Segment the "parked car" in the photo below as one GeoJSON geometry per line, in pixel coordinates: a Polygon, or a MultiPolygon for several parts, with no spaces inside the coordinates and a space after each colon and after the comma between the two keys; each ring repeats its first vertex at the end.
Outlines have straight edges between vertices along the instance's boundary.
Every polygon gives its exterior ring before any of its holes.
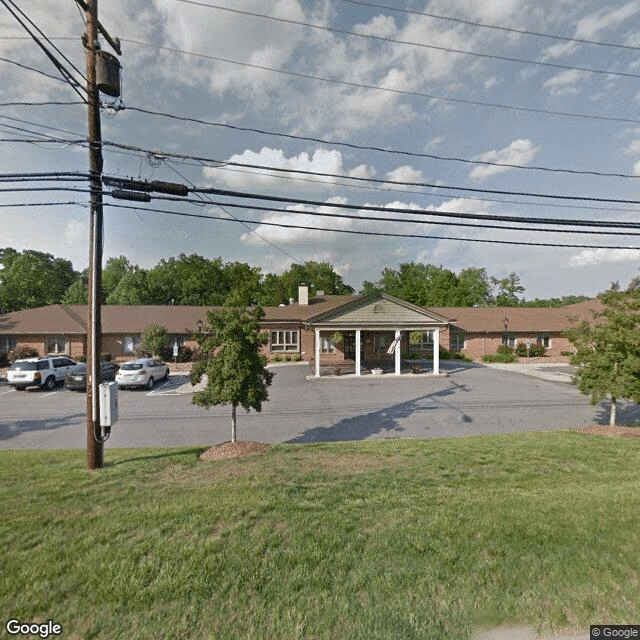
{"type": "Polygon", "coordinates": [[[125,388],[144,387],[151,390],[157,380],[167,380],[170,368],[163,362],[152,358],[143,358],[123,363],[116,375],[115,379],[119,387],[125,388]]]}
{"type": "MultiPolygon", "coordinates": [[[[81,364],[77,370],[67,373],[64,380],[65,388],[71,390],[75,390],[82,391],[86,390],[87,370],[86,364],[81,364]]],[[[115,363],[107,362],[101,362],[102,374],[102,381],[114,381],[117,372],[120,368],[115,363]]]]}
{"type": "Polygon", "coordinates": [[[67,373],[73,372],[83,365],[63,356],[53,356],[23,359],[14,361],[7,372],[7,382],[17,390],[21,391],[31,386],[37,386],[49,390],[53,389],[58,382],[63,381],[67,373]]]}

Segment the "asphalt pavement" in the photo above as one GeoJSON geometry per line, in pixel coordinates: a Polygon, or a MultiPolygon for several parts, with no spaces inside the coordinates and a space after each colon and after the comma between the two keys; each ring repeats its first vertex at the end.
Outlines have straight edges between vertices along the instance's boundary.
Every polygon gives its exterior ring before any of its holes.
{"type": "MultiPolygon", "coordinates": [[[[606,424],[608,419],[607,404],[594,406],[568,382],[568,373],[563,380],[555,378],[560,371],[549,371],[546,378],[513,368],[490,367],[445,360],[440,366],[448,377],[403,376],[398,378],[363,376],[359,378],[338,376],[307,380],[310,370],[306,364],[276,366],[274,381],[261,413],[238,410],[238,438],[273,443],[285,442],[294,443],[405,437],[447,437],[580,427],[595,423],[606,424]]],[[[158,385],[153,391],[119,391],[119,418],[105,447],[182,446],[205,446],[230,440],[231,407],[201,408],[190,403],[193,391],[186,375],[172,375],[167,383],[158,385]]],[[[86,448],[86,394],[61,389],[45,392],[37,389],[18,392],[3,384],[0,388],[0,449],[86,448]]],[[[620,422],[638,420],[637,405],[624,405],[619,410],[620,422]]]]}

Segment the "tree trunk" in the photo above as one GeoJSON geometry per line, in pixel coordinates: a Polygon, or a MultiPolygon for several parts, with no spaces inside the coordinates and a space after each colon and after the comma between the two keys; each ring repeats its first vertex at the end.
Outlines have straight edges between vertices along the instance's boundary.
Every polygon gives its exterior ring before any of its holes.
{"type": "Polygon", "coordinates": [[[234,443],[236,442],[236,435],[237,437],[236,428],[236,404],[232,404],[232,429],[231,442],[234,443]]]}
{"type": "Polygon", "coordinates": [[[611,406],[610,415],[609,426],[612,427],[616,426],[616,397],[612,396],[611,397],[611,406]]]}

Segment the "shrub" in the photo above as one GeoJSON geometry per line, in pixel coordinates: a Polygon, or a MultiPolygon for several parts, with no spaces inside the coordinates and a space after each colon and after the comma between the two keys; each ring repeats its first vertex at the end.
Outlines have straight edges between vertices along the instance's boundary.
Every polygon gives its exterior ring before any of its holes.
{"type": "Polygon", "coordinates": [[[20,345],[10,351],[7,358],[11,361],[35,357],[38,357],[39,355],[38,351],[34,348],[27,345],[20,345]]]}
{"type": "Polygon", "coordinates": [[[414,351],[407,353],[404,355],[404,359],[409,360],[415,360],[420,359],[420,354],[417,352],[414,351]]]}
{"type": "Polygon", "coordinates": [[[541,357],[545,355],[546,351],[545,347],[541,345],[536,344],[532,344],[529,349],[527,354],[527,348],[525,344],[519,344],[515,350],[515,354],[520,357],[541,357]]]}
{"type": "Polygon", "coordinates": [[[112,360],[112,354],[110,353],[102,353],[100,356],[101,361],[107,362],[111,362],[112,360]]]}
{"type": "Polygon", "coordinates": [[[283,359],[284,361],[289,362],[291,361],[291,356],[289,355],[287,355],[283,357],[283,359]]]}
{"type": "Polygon", "coordinates": [[[271,358],[272,362],[278,362],[282,361],[283,357],[281,354],[273,354],[271,358]]]}
{"type": "Polygon", "coordinates": [[[513,355],[514,350],[511,346],[504,344],[503,344],[499,346],[497,350],[497,354],[509,355],[513,355]]]}
{"type": "Polygon", "coordinates": [[[158,355],[165,361],[172,361],[174,360],[179,363],[195,361],[194,350],[185,345],[179,345],[178,350],[178,354],[176,358],[174,358],[173,351],[173,346],[167,346],[162,349],[158,355]]]}
{"type": "Polygon", "coordinates": [[[5,351],[0,351],[0,367],[5,367],[9,365],[9,362],[8,353],[4,352],[5,351]]]}
{"type": "Polygon", "coordinates": [[[77,362],[82,363],[86,363],[87,359],[87,356],[83,355],[81,355],[75,358],[76,363],[77,362]]]}
{"type": "Polygon", "coordinates": [[[292,357],[292,361],[295,362],[299,362],[303,359],[302,358],[300,354],[294,354],[292,357]]]}
{"type": "Polygon", "coordinates": [[[141,349],[142,349],[154,355],[160,355],[164,349],[168,348],[168,338],[165,326],[154,324],[149,324],[144,330],[141,339],[141,349]]]}
{"type": "Polygon", "coordinates": [[[562,356],[569,357],[575,355],[575,352],[571,351],[563,351],[559,354],[562,356]]]}

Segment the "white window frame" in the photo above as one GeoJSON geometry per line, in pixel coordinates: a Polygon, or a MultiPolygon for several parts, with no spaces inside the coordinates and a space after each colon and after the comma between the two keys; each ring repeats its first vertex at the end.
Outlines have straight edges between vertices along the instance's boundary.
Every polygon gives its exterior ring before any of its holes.
{"type": "Polygon", "coordinates": [[[270,330],[270,340],[271,344],[270,348],[272,352],[295,352],[299,351],[299,330],[270,330]]]}
{"type": "Polygon", "coordinates": [[[426,331],[422,331],[422,337],[420,342],[416,344],[412,344],[409,340],[409,347],[410,351],[422,351],[429,350],[433,349],[434,342],[433,338],[434,330],[428,330],[426,331]]]}
{"type": "Polygon", "coordinates": [[[45,337],[45,350],[46,354],[51,354],[56,355],[63,354],[67,353],[67,341],[66,337],[58,335],[50,336],[45,337]],[[62,346],[62,349],[59,347],[62,346]]]}
{"type": "Polygon", "coordinates": [[[140,348],[141,342],[141,335],[138,334],[134,335],[129,335],[123,336],[122,344],[123,354],[135,354],[136,349],[140,348]]]}
{"type": "Polygon", "coordinates": [[[506,345],[515,348],[517,345],[517,337],[515,333],[511,332],[502,333],[502,345],[506,345]]]}
{"type": "Polygon", "coordinates": [[[465,331],[455,330],[451,331],[450,338],[450,351],[456,351],[465,350],[466,346],[467,337],[465,331]]]}
{"type": "Polygon", "coordinates": [[[335,346],[332,335],[321,335],[320,339],[321,341],[321,353],[335,353],[335,346]]]}
{"type": "Polygon", "coordinates": [[[536,344],[540,345],[546,348],[551,348],[551,338],[549,333],[537,333],[536,336],[536,344]]]}

